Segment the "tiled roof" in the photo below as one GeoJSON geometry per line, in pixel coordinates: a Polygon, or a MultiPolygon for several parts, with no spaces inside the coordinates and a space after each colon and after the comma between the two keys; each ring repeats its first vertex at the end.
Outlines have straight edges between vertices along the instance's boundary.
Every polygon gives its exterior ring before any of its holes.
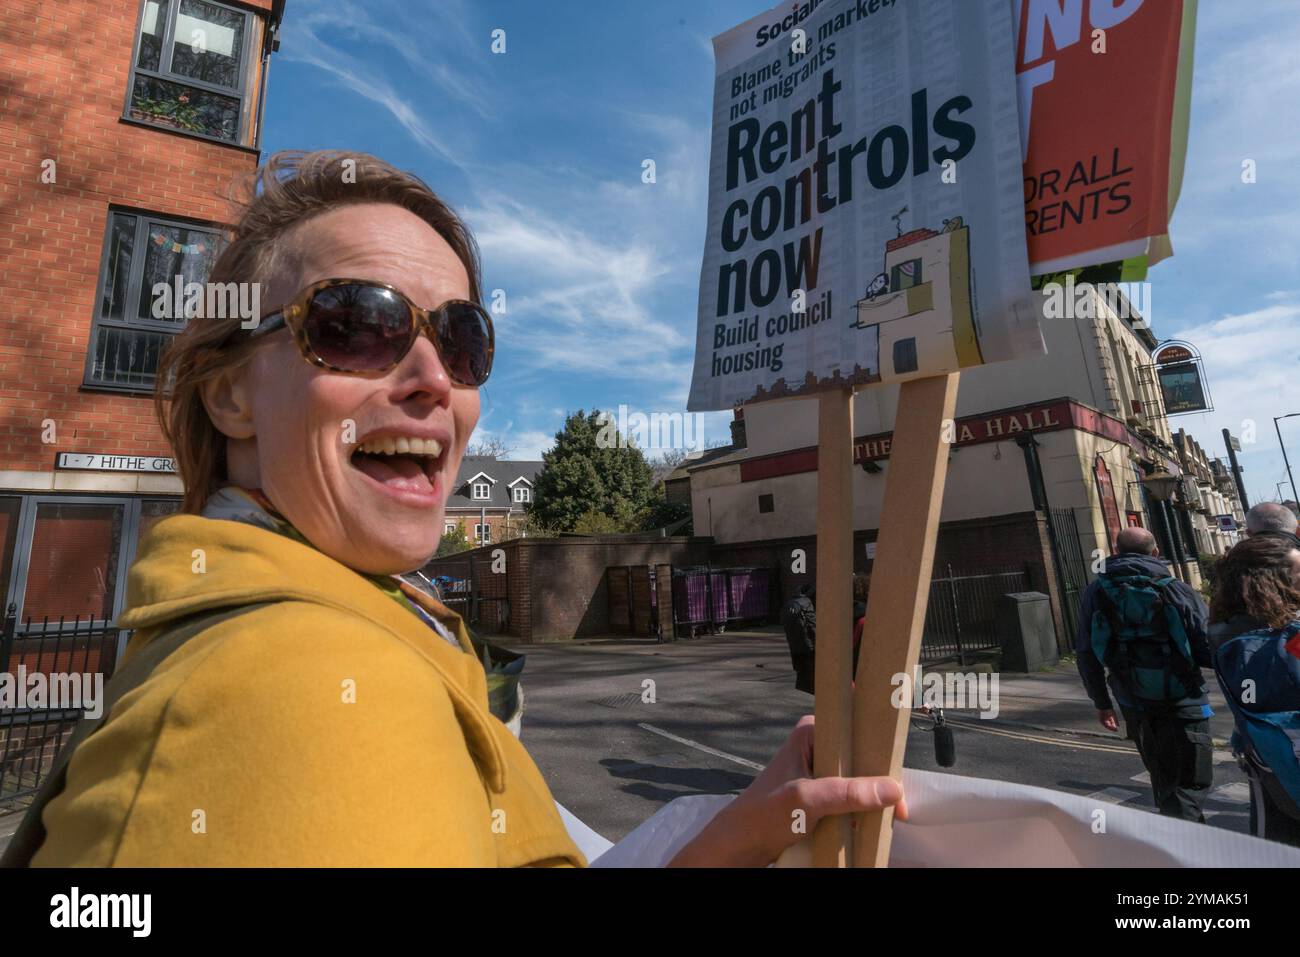
{"type": "Polygon", "coordinates": [[[521,477],[531,484],[543,465],[542,461],[521,460],[517,461],[499,460],[492,457],[467,455],[462,460],[455,485],[447,502],[447,508],[502,508],[513,506],[513,495],[510,485],[521,477]],[[496,481],[490,483],[490,496],[487,500],[471,498],[470,479],[479,473],[483,473],[496,481]]]}
{"type": "Polygon", "coordinates": [[[936,231],[926,228],[920,228],[906,233],[887,241],[886,251],[890,252],[908,245],[940,235],[936,231]]]}

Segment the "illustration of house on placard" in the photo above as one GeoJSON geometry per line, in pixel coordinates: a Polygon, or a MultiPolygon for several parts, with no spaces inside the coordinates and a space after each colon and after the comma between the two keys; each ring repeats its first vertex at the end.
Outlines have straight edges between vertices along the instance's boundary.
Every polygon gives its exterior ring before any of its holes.
{"type": "Polygon", "coordinates": [[[971,292],[969,231],[960,216],[944,221],[942,233],[924,227],[900,234],[886,243],[884,269],[870,283],[863,298],[857,302],[857,318],[850,326],[875,336],[881,376],[886,381],[919,373],[934,374],[982,363],[971,292]]]}

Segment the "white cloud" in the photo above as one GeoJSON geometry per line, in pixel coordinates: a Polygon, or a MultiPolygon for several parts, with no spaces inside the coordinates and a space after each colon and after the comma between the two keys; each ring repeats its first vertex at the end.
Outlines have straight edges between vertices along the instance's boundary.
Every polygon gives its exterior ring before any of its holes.
{"type": "Polygon", "coordinates": [[[1300,257],[1300,230],[1295,229],[1294,170],[1300,166],[1300,126],[1279,121],[1279,104],[1300,103],[1300,27],[1292,3],[1268,5],[1257,2],[1248,4],[1200,4],[1188,158],[1181,196],[1173,218],[1175,247],[1181,253],[1219,257],[1224,248],[1233,248],[1246,266],[1262,270],[1293,272],[1300,257]],[[1243,183],[1243,161],[1254,162],[1256,182],[1243,183]]]}
{"type": "Polygon", "coordinates": [[[527,430],[512,434],[510,443],[518,449],[514,454],[515,458],[525,460],[540,460],[544,452],[551,450],[555,444],[555,436],[553,432],[546,432],[535,430],[527,430]]]}
{"type": "MultiPolygon", "coordinates": [[[[372,6],[337,0],[322,3],[305,0],[305,9],[285,19],[282,58],[307,63],[334,77],[352,92],[386,109],[414,140],[454,166],[464,168],[462,128],[437,130],[423,115],[421,100],[400,93],[384,72],[390,60],[368,61],[346,51],[357,47],[359,41],[393,49],[404,66],[440,93],[440,104],[473,111],[480,122],[491,116],[486,71],[473,69],[473,58],[466,55],[474,47],[463,18],[448,6],[461,6],[451,0],[444,4],[437,30],[428,30],[430,16],[421,17],[407,4],[383,6],[377,13],[384,22],[371,19],[372,6]],[[447,60],[447,53],[456,53],[455,67],[447,60]],[[341,34],[338,43],[329,39],[336,33],[341,34]],[[456,143],[455,151],[446,144],[456,143]]],[[[481,38],[480,46],[486,47],[487,38],[481,38]]]]}

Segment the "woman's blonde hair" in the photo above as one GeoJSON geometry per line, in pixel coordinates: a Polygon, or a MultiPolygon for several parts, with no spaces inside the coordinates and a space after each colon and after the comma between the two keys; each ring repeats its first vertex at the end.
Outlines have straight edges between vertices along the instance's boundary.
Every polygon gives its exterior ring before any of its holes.
{"type": "MultiPolygon", "coordinates": [[[[448,244],[467,270],[471,301],[482,303],[478,247],[462,220],[421,179],[368,154],[334,151],[286,151],[277,153],[238,187],[233,202],[243,211],[207,281],[267,284],[287,262],[283,239],[294,228],[323,212],[354,203],[389,203],[410,211],[428,223],[448,244]]],[[[172,447],[184,490],[182,512],[199,513],[209,496],[227,480],[226,437],[215,428],[202,401],[201,387],[221,373],[248,361],[252,350],[246,337],[238,336],[241,318],[192,320],[171,342],[159,362],[154,405],[164,436],[172,447]]]]}

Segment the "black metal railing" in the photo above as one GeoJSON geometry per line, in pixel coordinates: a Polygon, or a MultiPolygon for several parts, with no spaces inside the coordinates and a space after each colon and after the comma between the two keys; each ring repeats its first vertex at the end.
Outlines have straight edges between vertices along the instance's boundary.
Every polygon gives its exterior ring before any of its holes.
{"type": "Polygon", "coordinates": [[[1078,620],[1083,592],[1089,583],[1088,568],[1076,516],[1071,508],[1051,509],[1049,517],[1052,526],[1056,547],[1056,558],[1059,568],[1059,587],[1063,593],[1060,597],[1064,628],[1068,637],[1072,637],[1072,631],[1078,620]]]}
{"type": "Polygon", "coordinates": [[[103,701],[98,699],[116,665],[122,631],[104,620],[58,617],[29,618],[20,624],[11,604],[0,631],[0,712],[0,809],[16,804],[36,792],[86,709],[103,701]]]}
{"type": "Polygon", "coordinates": [[[931,583],[920,657],[921,663],[934,664],[950,661],[965,665],[1000,650],[1001,642],[996,623],[999,598],[1005,594],[1030,590],[1027,570],[1011,568],[969,575],[955,573],[951,565],[936,568],[931,583]]]}

